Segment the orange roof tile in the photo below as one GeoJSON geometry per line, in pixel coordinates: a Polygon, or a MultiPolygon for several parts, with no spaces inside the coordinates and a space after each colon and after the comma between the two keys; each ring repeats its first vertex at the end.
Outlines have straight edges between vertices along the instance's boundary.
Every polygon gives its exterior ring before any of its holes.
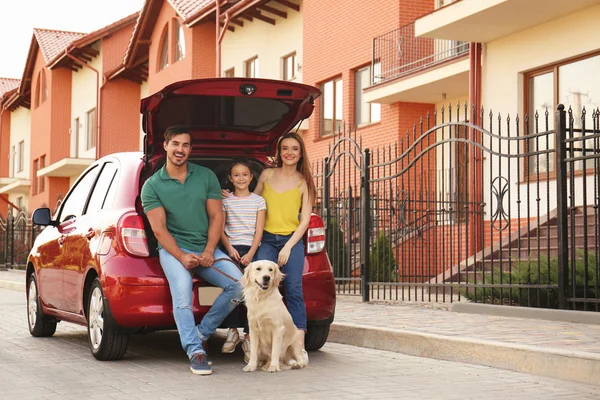
{"type": "Polygon", "coordinates": [[[14,90],[19,86],[20,81],[19,79],[7,78],[0,78],[0,98],[2,98],[5,94],[14,90]]]}
{"type": "Polygon", "coordinates": [[[187,20],[212,3],[214,3],[214,0],[168,0],[179,16],[181,16],[184,21],[188,21],[187,20]]]}
{"type": "Polygon", "coordinates": [[[65,50],[70,43],[86,35],[81,33],[34,28],[34,35],[38,43],[43,56],[46,63],[48,63],[54,59],[59,53],[65,50]]]}

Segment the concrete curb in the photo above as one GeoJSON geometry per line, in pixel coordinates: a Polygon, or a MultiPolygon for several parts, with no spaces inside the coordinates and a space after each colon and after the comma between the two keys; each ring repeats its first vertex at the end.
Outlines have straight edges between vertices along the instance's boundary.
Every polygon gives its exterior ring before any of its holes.
{"type": "Polygon", "coordinates": [[[556,321],[577,323],[590,324],[600,324],[600,313],[596,313],[587,311],[563,310],[548,309],[524,307],[519,307],[472,303],[453,303],[450,309],[453,312],[476,314],[490,315],[515,318],[538,319],[556,321]]]}
{"type": "Polygon", "coordinates": [[[463,338],[394,329],[371,327],[342,323],[333,323],[327,340],[331,342],[400,353],[414,356],[481,365],[531,374],[595,385],[600,385],[600,354],[561,350],[482,340],[473,338],[463,338]]]}
{"type": "Polygon", "coordinates": [[[0,280],[0,288],[5,289],[18,291],[25,292],[26,288],[26,284],[22,282],[9,281],[5,280],[0,280]]]}

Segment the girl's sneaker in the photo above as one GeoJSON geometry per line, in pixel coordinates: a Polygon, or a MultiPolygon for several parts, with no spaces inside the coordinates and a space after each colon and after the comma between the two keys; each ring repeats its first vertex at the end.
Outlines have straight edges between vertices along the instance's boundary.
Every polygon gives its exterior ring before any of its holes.
{"type": "Polygon", "coordinates": [[[233,353],[235,350],[240,341],[238,330],[234,328],[230,328],[228,331],[226,340],[222,347],[222,353],[233,353]]]}

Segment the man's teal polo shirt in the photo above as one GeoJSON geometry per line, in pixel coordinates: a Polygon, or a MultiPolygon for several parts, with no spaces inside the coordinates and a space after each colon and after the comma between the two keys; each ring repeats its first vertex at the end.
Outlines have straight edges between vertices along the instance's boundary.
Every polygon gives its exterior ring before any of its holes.
{"type": "Polygon", "coordinates": [[[206,208],[206,199],[222,200],[221,188],[216,176],[210,169],[188,162],[188,171],[184,183],[169,176],[164,166],[147,180],[144,184],[141,193],[142,204],[145,212],[160,207],[165,209],[167,228],[176,241],[180,248],[200,252],[204,250],[207,240],[209,220],[206,208]]]}

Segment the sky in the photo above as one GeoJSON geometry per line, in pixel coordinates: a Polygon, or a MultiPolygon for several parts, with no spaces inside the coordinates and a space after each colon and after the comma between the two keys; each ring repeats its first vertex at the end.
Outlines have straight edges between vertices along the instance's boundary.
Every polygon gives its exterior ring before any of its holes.
{"type": "Polygon", "coordinates": [[[0,0],[0,77],[21,79],[24,68],[34,28],[54,29],[86,33],[94,31],[110,24],[141,9],[145,0],[0,0]]]}

